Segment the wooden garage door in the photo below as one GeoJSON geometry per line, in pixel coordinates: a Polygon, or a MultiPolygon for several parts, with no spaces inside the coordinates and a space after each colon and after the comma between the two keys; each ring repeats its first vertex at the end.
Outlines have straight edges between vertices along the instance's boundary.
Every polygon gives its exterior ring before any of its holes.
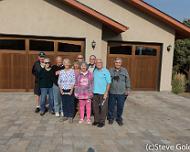
{"type": "Polygon", "coordinates": [[[77,56],[79,54],[83,54],[84,56],[84,40],[74,39],[70,40],[66,39],[52,39],[28,38],[2,37],[0,39],[0,91],[32,91],[32,90],[34,86],[34,78],[32,74],[31,73],[33,64],[37,59],[39,51],[44,51],[48,57],[52,60],[53,64],[56,56],[59,55],[65,58],[69,58],[73,61],[77,56]]]}
{"type": "Polygon", "coordinates": [[[108,50],[107,67],[109,68],[114,66],[113,62],[116,57],[121,57],[123,60],[123,66],[128,70],[131,80],[131,85],[133,90],[159,90],[159,79],[160,61],[160,57],[161,45],[155,44],[145,44],[139,43],[141,44],[135,43],[137,44],[131,43],[133,44],[127,43],[123,43],[111,42],[113,43],[109,43],[108,50]]]}

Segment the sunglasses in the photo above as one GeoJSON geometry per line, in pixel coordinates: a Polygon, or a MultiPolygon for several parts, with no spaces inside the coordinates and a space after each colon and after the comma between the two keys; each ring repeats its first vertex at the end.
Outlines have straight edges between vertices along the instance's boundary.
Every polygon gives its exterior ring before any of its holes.
{"type": "Polygon", "coordinates": [[[50,64],[50,62],[45,62],[45,64],[50,64]]]}
{"type": "Polygon", "coordinates": [[[84,59],[82,58],[76,58],[79,59],[84,59]]]}

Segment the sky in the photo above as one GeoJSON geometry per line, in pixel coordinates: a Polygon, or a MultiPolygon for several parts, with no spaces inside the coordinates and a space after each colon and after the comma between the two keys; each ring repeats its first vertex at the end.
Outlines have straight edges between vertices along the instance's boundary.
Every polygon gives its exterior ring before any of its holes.
{"type": "Polygon", "coordinates": [[[182,22],[183,20],[189,18],[190,20],[190,0],[143,0],[146,2],[162,11],[167,14],[182,22]]]}

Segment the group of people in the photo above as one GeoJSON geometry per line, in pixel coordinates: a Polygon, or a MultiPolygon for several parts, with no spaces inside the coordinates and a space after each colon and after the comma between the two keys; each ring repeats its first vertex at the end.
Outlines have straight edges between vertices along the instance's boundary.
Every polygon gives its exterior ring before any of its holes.
{"type": "Polygon", "coordinates": [[[117,57],[114,61],[114,67],[109,70],[103,67],[103,63],[101,59],[97,59],[95,55],[91,55],[89,59],[89,64],[84,61],[84,57],[82,55],[78,55],[76,59],[73,64],[72,64],[70,59],[66,58],[63,59],[60,55],[55,58],[56,65],[52,65],[50,59],[46,56],[44,52],[40,52],[38,56],[38,60],[34,64],[32,69],[32,73],[35,77],[35,82],[34,93],[36,96],[36,107],[35,111],[36,113],[40,112],[41,117],[48,111],[53,114],[57,117],[61,116],[61,121],[69,121],[71,124],[75,115],[76,109],[79,111],[80,117],[79,124],[83,123],[86,116],[86,123],[91,124],[91,115],[95,116],[92,125],[99,127],[103,127],[105,124],[106,116],[109,124],[113,124],[114,120],[121,126],[123,125],[122,115],[125,102],[130,90],[130,82],[129,75],[126,69],[122,65],[122,59],[117,57]]]}

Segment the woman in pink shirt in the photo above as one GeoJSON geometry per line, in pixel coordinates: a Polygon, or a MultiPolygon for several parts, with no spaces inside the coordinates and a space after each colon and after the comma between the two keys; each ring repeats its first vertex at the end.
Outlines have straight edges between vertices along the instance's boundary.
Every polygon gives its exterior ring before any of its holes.
{"type": "Polygon", "coordinates": [[[87,120],[87,124],[91,124],[90,116],[91,114],[91,100],[93,96],[93,74],[89,71],[88,70],[88,64],[85,62],[81,62],[81,67],[80,65],[81,70],[79,74],[78,74],[76,78],[75,89],[75,95],[77,99],[79,99],[80,118],[80,119],[79,123],[83,123],[84,119],[84,115],[85,107],[86,107],[87,120]]]}

